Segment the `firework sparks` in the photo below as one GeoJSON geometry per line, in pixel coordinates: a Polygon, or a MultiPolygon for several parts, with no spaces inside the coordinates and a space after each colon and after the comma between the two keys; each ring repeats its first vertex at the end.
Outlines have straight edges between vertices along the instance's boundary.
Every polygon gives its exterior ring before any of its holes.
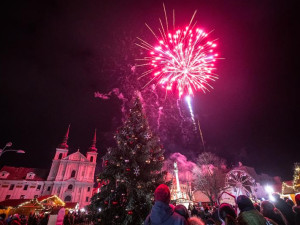
{"type": "Polygon", "coordinates": [[[146,25],[158,41],[154,46],[139,38],[140,42],[139,46],[149,51],[149,55],[144,58],[145,63],[139,66],[149,66],[152,68],[142,74],[141,77],[151,74],[153,77],[145,86],[153,82],[160,85],[168,91],[175,89],[178,93],[179,98],[185,95],[193,96],[195,91],[202,90],[204,93],[213,88],[208,82],[217,80],[217,75],[212,72],[216,69],[214,64],[219,54],[213,52],[216,45],[215,41],[208,41],[207,38],[208,34],[198,28],[193,28],[194,26],[188,26],[184,29],[179,29],[170,32],[168,26],[164,27],[160,19],[161,30],[159,28],[160,37],[147,25],[146,25]]]}

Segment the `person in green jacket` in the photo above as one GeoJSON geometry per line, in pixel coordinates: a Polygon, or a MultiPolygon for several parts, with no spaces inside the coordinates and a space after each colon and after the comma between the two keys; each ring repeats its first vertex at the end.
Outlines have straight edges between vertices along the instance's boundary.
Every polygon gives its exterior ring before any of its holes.
{"type": "Polygon", "coordinates": [[[240,195],[237,199],[237,204],[239,208],[240,212],[237,219],[238,225],[277,225],[276,223],[270,220],[268,220],[259,212],[255,209],[253,204],[251,200],[246,196],[244,195],[240,195]]]}

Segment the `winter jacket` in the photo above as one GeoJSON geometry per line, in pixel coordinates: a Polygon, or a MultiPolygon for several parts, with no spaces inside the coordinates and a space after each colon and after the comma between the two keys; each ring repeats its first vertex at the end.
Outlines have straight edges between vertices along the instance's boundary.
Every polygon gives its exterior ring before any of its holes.
{"type": "Polygon", "coordinates": [[[261,214],[255,209],[251,209],[253,210],[245,211],[240,213],[237,219],[238,225],[266,225],[267,223],[267,221],[262,214],[261,214]]]}
{"type": "Polygon", "coordinates": [[[300,225],[300,206],[295,206],[294,205],[293,210],[295,214],[295,225],[300,225]]]}
{"type": "Polygon", "coordinates": [[[150,213],[147,217],[144,223],[144,225],[187,225],[187,221],[182,216],[175,212],[174,211],[169,205],[163,202],[157,201],[156,201],[150,213]]]}

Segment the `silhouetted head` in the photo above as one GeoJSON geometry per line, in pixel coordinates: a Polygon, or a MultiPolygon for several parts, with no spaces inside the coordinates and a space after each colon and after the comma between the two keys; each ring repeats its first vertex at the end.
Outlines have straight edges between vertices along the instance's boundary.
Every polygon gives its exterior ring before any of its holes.
{"type": "Polygon", "coordinates": [[[286,203],[293,207],[295,205],[293,201],[292,200],[288,198],[287,200],[286,198],[286,203]]]}
{"type": "Polygon", "coordinates": [[[235,211],[231,205],[226,203],[222,203],[219,208],[219,210],[218,208],[219,212],[220,220],[221,218],[224,222],[227,215],[228,215],[235,219],[236,218],[236,214],[235,211]]]}
{"type": "Polygon", "coordinates": [[[273,193],[272,196],[274,197],[275,201],[279,199],[280,199],[280,195],[277,193],[273,193]]]}
{"type": "Polygon", "coordinates": [[[189,214],[187,208],[183,205],[178,205],[176,206],[174,211],[181,215],[182,216],[187,220],[189,218],[189,214]]]}
{"type": "Polygon", "coordinates": [[[248,211],[254,209],[254,206],[252,202],[248,197],[244,195],[239,195],[241,196],[238,196],[237,200],[237,204],[240,210],[240,211],[244,212],[242,211],[248,211]]]}
{"type": "Polygon", "coordinates": [[[261,204],[261,207],[262,211],[261,211],[263,215],[268,215],[273,212],[275,207],[273,203],[269,201],[265,200],[267,201],[263,201],[261,204]]]}

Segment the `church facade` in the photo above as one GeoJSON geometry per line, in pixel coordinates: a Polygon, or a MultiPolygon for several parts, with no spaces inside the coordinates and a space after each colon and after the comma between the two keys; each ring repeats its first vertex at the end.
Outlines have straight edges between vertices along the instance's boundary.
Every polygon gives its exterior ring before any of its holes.
{"type": "Polygon", "coordinates": [[[92,144],[85,155],[79,151],[69,154],[69,147],[67,143],[69,136],[69,127],[61,144],[57,147],[48,176],[45,176],[45,172],[41,176],[41,169],[8,167],[4,166],[0,171],[0,201],[11,199],[30,199],[48,195],[56,195],[66,202],[74,202],[79,203],[80,208],[84,207],[90,204],[94,182],[94,177],[97,157],[96,138],[96,130],[93,139],[92,144]]]}

